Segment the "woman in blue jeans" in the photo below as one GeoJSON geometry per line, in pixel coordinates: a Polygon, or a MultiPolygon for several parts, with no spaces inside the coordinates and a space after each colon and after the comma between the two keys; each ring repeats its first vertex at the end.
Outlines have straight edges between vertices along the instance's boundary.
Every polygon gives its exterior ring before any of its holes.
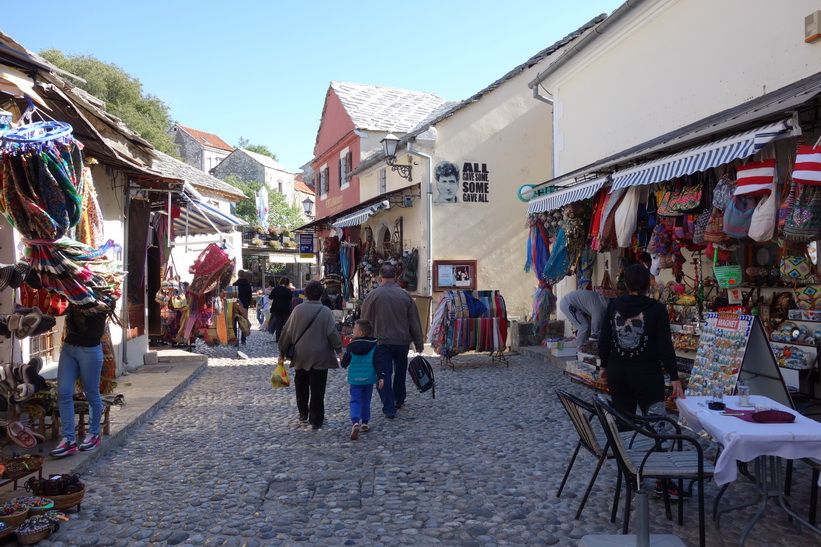
{"type": "Polygon", "coordinates": [[[70,304],[66,318],[66,334],[58,364],[58,406],[60,415],[62,439],[56,448],[49,453],[54,457],[62,457],[74,454],[78,451],[92,451],[100,445],[100,424],[102,412],[102,402],[99,389],[103,358],[101,340],[105,332],[107,320],[112,316],[112,309],[102,305],[85,311],[70,304]],[[75,381],[78,377],[82,380],[83,389],[89,406],[89,430],[82,443],[78,446],[75,435],[74,410],[75,381]]]}

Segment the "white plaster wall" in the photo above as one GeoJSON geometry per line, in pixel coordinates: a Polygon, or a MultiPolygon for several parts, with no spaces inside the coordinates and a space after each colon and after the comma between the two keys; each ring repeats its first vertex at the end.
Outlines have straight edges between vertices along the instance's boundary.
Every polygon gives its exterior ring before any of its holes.
{"type": "Polygon", "coordinates": [[[804,44],[804,17],[821,8],[816,0],[792,0],[788,2],[773,2],[769,0],[664,0],[644,3],[633,16],[611,28],[543,84],[556,100],[557,141],[563,144],[556,151],[556,175],[566,173],[782,87],[818,72],[821,65],[821,42],[804,44]]]}
{"type": "Polygon", "coordinates": [[[525,223],[527,204],[518,199],[517,190],[524,184],[535,184],[548,180],[550,173],[550,105],[534,100],[526,84],[545,66],[544,62],[513,78],[475,103],[459,111],[436,126],[437,136],[434,165],[444,160],[451,161],[461,168],[464,161],[486,163],[489,171],[489,203],[464,203],[460,192],[459,204],[433,204],[433,255],[436,260],[473,259],[478,261],[478,290],[499,289],[506,300],[509,315],[525,320],[532,308],[532,294],[537,284],[535,274],[524,272],[528,231],[525,223]]]}

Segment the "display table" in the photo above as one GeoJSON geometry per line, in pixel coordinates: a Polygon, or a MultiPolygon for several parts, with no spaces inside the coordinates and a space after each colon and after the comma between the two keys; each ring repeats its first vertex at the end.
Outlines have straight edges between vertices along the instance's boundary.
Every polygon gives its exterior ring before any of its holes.
{"type": "Polygon", "coordinates": [[[677,400],[680,415],[694,431],[706,431],[723,449],[715,465],[714,478],[717,484],[726,486],[738,477],[737,461],[748,462],[755,460],[755,477],[748,477],[754,480],[759,496],[755,501],[715,512],[717,523],[721,513],[756,504],[760,505],[759,510],[742,534],[739,545],[743,545],[744,539],[765,510],[767,501],[771,498],[791,516],[818,534],[821,530],[812,525],[792,510],[783,494],[782,466],[781,458],[793,460],[821,455],[821,423],[801,415],[797,412],[764,396],[754,395],[750,397],[750,404],[765,404],[774,409],[789,412],[796,417],[794,423],[766,423],[748,422],[736,416],[729,416],[722,413],[742,409],[736,396],[725,396],[726,410],[714,411],[707,408],[710,397],[702,396],[692,396],[677,400]]]}

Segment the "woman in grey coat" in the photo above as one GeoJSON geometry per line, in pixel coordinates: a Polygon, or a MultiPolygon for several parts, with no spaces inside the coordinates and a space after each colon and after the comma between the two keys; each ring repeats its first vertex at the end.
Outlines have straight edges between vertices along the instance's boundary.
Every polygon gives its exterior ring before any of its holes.
{"type": "Polygon", "coordinates": [[[294,378],[295,391],[300,424],[304,425],[309,423],[314,430],[322,428],[324,420],[324,399],[328,369],[339,367],[339,359],[342,355],[342,344],[331,310],[321,304],[320,299],[323,293],[323,287],[319,281],[310,281],[305,288],[306,301],[295,307],[284,326],[279,342],[280,357],[284,357],[287,348],[295,344],[291,367],[295,369],[294,378]]]}

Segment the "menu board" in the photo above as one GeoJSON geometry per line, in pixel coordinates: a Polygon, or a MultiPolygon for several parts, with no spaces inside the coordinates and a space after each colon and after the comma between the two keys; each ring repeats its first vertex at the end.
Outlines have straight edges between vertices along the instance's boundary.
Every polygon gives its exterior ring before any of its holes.
{"type": "Polygon", "coordinates": [[[696,357],[687,388],[686,395],[710,395],[714,388],[720,387],[728,394],[732,394],[741,370],[755,316],[710,312],[707,316],[700,338],[696,357]]]}
{"type": "Polygon", "coordinates": [[[778,365],[760,319],[756,316],[712,312],[707,314],[700,338],[697,354],[685,395],[710,396],[714,388],[720,388],[727,394],[733,394],[738,380],[743,379],[750,386],[752,395],[764,395],[787,406],[793,406],[778,365]]]}

